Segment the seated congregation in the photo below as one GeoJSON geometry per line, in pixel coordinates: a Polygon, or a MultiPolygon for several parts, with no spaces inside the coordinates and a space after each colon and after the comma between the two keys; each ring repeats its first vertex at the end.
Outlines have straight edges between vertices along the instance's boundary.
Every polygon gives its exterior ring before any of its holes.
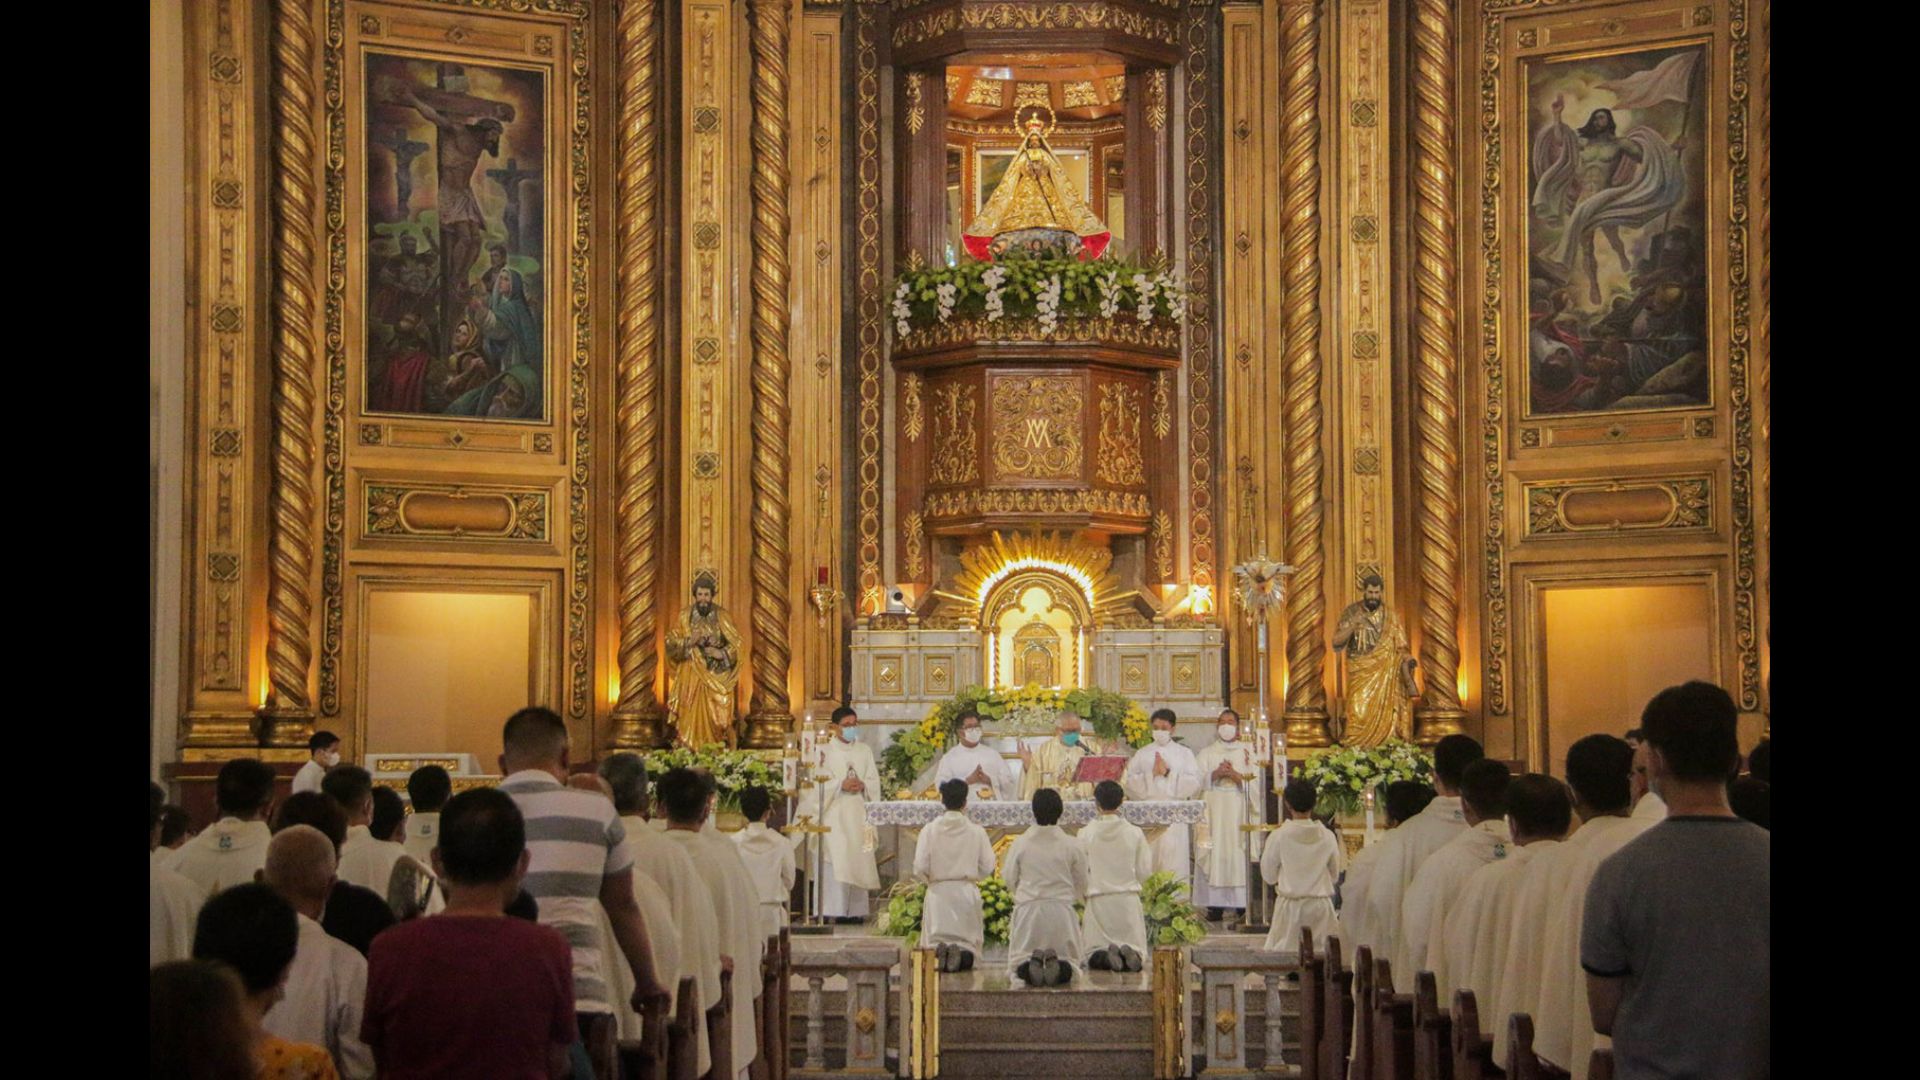
{"type": "MultiPolygon", "coordinates": [[[[652,781],[640,756],[621,752],[576,773],[560,717],[533,707],[506,721],[500,786],[453,792],[446,771],[427,765],[407,782],[411,813],[359,766],[338,763],[332,735],[314,736],[314,767],[275,808],[272,770],[254,759],[227,762],[216,783],[220,820],[193,836],[151,791],[151,1075],[209,1077],[784,1077],[789,905],[796,875],[792,843],[766,825],[772,793],[749,787],[739,800],[749,825],[729,837],[714,826],[715,781],[701,769],[670,769],[652,781]]],[[[1272,890],[1270,927],[1248,946],[1297,957],[1299,1076],[1399,1080],[1489,1077],[1765,1077],[1770,1070],[1769,745],[1762,741],[1741,769],[1732,699],[1716,686],[1692,682],[1655,695],[1628,738],[1590,734],[1565,751],[1564,777],[1512,773],[1467,736],[1447,736],[1433,748],[1433,786],[1398,780],[1383,791],[1388,830],[1347,862],[1339,836],[1315,814],[1316,788],[1298,777],[1283,788],[1284,821],[1267,834],[1258,870],[1272,890]]],[[[1097,817],[1069,835],[1059,790],[1041,786],[1030,798],[1035,825],[1013,840],[998,871],[1013,900],[1005,964],[1020,986],[1049,989],[1086,983],[1090,972],[1140,973],[1154,959],[1140,894],[1154,864],[1147,833],[1121,815],[1126,789],[1109,780],[1093,786],[1097,817]]],[[[970,972],[986,958],[981,882],[997,868],[987,830],[966,817],[970,785],[956,776],[938,787],[945,811],[921,831],[910,872],[927,885],[918,943],[945,973],[970,972]]]]}

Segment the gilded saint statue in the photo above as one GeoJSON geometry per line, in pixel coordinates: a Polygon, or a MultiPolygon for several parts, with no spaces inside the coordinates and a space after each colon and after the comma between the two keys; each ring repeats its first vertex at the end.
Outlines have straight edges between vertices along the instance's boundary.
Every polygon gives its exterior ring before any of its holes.
{"type": "Polygon", "coordinates": [[[1036,106],[1029,115],[1021,143],[993,194],[963,232],[962,243],[973,258],[989,261],[1012,250],[1035,254],[1063,251],[1091,260],[1100,257],[1111,238],[1111,232],[1090,209],[1082,192],[1047,143],[1047,135],[1036,106]]]}
{"type": "Polygon", "coordinates": [[[1412,698],[1418,694],[1412,677],[1417,661],[1410,655],[1407,637],[1396,615],[1383,604],[1384,582],[1376,573],[1362,579],[1363,599],[1347,606],[1340,616],[1330,644],[1336,650],[1345,651],[1347,707],[1342,743],[1348,746],[1372,747],[1394,738],[1412,739],[1412,698]]]}
{"type": "Polygon", "coordinates": [[[672,673],[669,704],[679,744],[695,748],[714,744],[733,745],[734,691],[738,681],[741,636],[724,610],[714,602],[718,586],[712,574],[700,573],[694,580],[692,605],[682,610],[664,642],[672,673]]]}

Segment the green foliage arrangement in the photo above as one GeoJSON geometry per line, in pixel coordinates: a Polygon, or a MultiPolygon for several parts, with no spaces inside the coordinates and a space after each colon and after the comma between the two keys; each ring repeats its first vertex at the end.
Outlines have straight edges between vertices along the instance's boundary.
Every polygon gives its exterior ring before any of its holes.
{"type": "Polygon", "coordinates": [[[1190,901],[1188,884],[1177,879],[1168,871],[1159,871],[1150,875],[1143,884],[1141,900],[1147,924],[1149,942],[1155,946],[1195,944],[1206,936],[1207,928],[1197,909],[1190,901]]]}
{"type": "Polygon", "coordinates": [[[1113,318],[1122,313],[1143,323],[1184,321],[1186,294],[1177,274],[1165,267],[1110,255],[1089,262],[1060,252],[1036,256],[1013,253],[991,263],[966,258],[951,266],[910,267],[897,278],[892,308],[897,335],[905,340],[914,331],[954,319],[981,318],[993,323],[1005,318],[1038,319],[1049,333],[1061,318],[1113,318]]]}
{"type": "MultiPolygon", "coordinates": [[[[905,880],[895,884],[889,892],[887,905],[876,920],[876,932],[882,935],[905,939],[917,939],[921,930],[927,885],[917,880],[905,880]]],[[[1013,901],[1010,891],[999,876],[995,875],[976,883],[981,895],[986,944],[1003,944],[1008,941],[1013,901]]]]}
{"type": "Polygon", "coordinates": [[[780,766],[761,759],[751,750],[732,750],[716,744],[696,750],[679,746],[646,754],[644,759],[650,782],[656,780],[672,768],[701,767],[711,772],[718,788],[720,806],[737,811],[739,792],[750,786],[760,786],[776,797],[785,790],[785,782],[780,766]]]}
{"type": "Polygon", "coordinates": [[[1413,780],[1432,785],[1432,758],[1425,749],[1407,741],[1395,739],[1373,748],[1337,747],[1313,754],[1302,764],[1297,775],[1314,783],[1317,791],[1315,814],[1351,816],[1363,812],[1365,791],[1370,787],[1384,788],[1387,784],[1401,780],[1413,780]]]}
{"type": "Polygon", "coordinates": [[[935,706],[917,726],[896,732],[877,763],[886,789],[893,793],[907,787],[954,742],[956,717],[969,706],[980,714],[983,724],[991,726],[1020,715],[1070,711],[1082,717],[1097,738],[1112,745],[1122,742],[1135,749],[1151,740],[1151,726],[1144,709],[1124,695],[1094,687],[1065,690],[1028,686],[1016,689],[969,686],[954,698],[935,706]]]}

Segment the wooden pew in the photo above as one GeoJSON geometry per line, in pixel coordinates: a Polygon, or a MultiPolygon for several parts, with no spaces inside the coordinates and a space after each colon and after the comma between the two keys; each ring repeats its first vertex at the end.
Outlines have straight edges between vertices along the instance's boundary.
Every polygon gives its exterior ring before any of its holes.
{"type": "Polygon", "coordinates": [[[1570,1073],[1538,1058],[1532,1048],[1534,1029],[1531,1017],[1528,1013],[1512,1013],[1509,1022],[1510,1033],[1506,1069],[1507,1080],[1568,1080],[1570,1073]]]}
{"type": "Polygon", "coordinates": [[[636,1041],[622,1040],[618,1045],[619,1067],[622,1076],[637,1080],[668,1080],[668,1030],[673,1010],[673,1000],[664,994],[648,1000],[641,1014],[642,1038],[636,1041]]]}
{"type": "Polygon", "coordinates": [[[1395,993],[1390,961],[1380,958],[1375,964],[1372,1036],[1374,1040],[1371,1064],[1371,1080],[1413,1080],[1413,1000],[1411,995],[1395,993]]]}
{"type": "Polygon", "coordinates": [[[1352,1055],[1345,1075],[1353,1080],[1373,1080],[1373,1072],[1374,982],[1377,972],[1370,947],[1362,946],[1356,950],[1352,989],[1352,1016],[1353,1036],[1352,1055]]]}
{"type": "Polygon", "coordinates": [[[1591,1053],[1589,1063],[1589,1080],[1613,1080],[1614,1074],[1614,1059],[1612,1051],[1608,1048],[1596,1048],[1591,1053]]]}
{"type": "Polygon", "coordinates": [[[762,964],[762,991],[756,1006],[756,1012],[759,1052],[750,1070],[753,1080],[784,1080],[787,1070],[786,1010],[787,977],[790,970],[788,930],[783,927],[779,933],[768,937],[762,964]]]}
{"type": "Polygon", "coordinates": [[[693,976],[680,979],[676,997],[676,1007],[672,1021],[667,1028],[666,1039],[667,1080],[699,1080],[696,1038],[698,1023],[697,988],[693,976]]]}
{"type": "Polygon", "coordinates": [[[1453,1080],[1451,1048],[1451,1016],[1438,1006],[1436,978],[1432,972],[1422,971],[1415,975],[1413,1015],[1414,1031],[1414,1080],[1453,1080]]]}
{"type": "Polygon", "coordinates": [[[1349,1050],[1353,1032],[1352,1007],[1354,974],[1342,965],[1341,941],[1336,937],[1327,941],[1323,1028],[1321,1039],[1321,1080],[1347,1080],[1349,1071],[1349,1050]]]}
{"type": "Polygon", "coordinates": [[[1453,1070],[1453,1080],[1488,1080],[1506,1075],[1492,1063],[1491,1041],[1481,1029],[1476,1002],[1472,991],[1463,989],[1455,992],[1451,1025],[1453,1070]]]}
{"type": "Polygon", "coordinates": [[[1325,960],[1315,954],[1311,929],[1304,926],[1301,930],[1299,952],[1300,982],[1300,1051],[1301,1063],[1300,1080],[1320,1080],[1321,1072],[1322,1038],[1324,1009],[1325,960]]]}
{"type": "Polygon", "coordinates": [[[733,978],[735,973],[723,969],[720,979],[720,1001],[707,1011],[708,1038],[711,1063],[710,1077],[735,1077],[738,1071],[732,1062],[731,1027],[734,1020],[734,1003],[733,978]]]}

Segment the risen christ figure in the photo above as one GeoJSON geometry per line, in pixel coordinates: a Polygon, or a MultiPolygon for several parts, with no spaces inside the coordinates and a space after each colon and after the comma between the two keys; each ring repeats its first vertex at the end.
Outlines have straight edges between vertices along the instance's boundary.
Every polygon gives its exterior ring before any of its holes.
{"type": "Polygon", "coordinates": [[[1551,106],[1553,119],[1535,134],[1532,158],[1535,181],[1531,207],[1544,223],[1565,223],[1561,238],[1549,260],[1570,273],[1576,262],[1587,274],[1590,303],[1602,303],[1593,233],[1604,233],[1626,272],[1632,267],[1619,229],[1642,226],[1677,206],[1685,194],[1685,177],[1676,148],[1650,127],[1639,125],[1619,138],[1611,109],[1596,108],[1577,132],[1562,121],[1564,95],[1557,95],[1551,106]]]}

